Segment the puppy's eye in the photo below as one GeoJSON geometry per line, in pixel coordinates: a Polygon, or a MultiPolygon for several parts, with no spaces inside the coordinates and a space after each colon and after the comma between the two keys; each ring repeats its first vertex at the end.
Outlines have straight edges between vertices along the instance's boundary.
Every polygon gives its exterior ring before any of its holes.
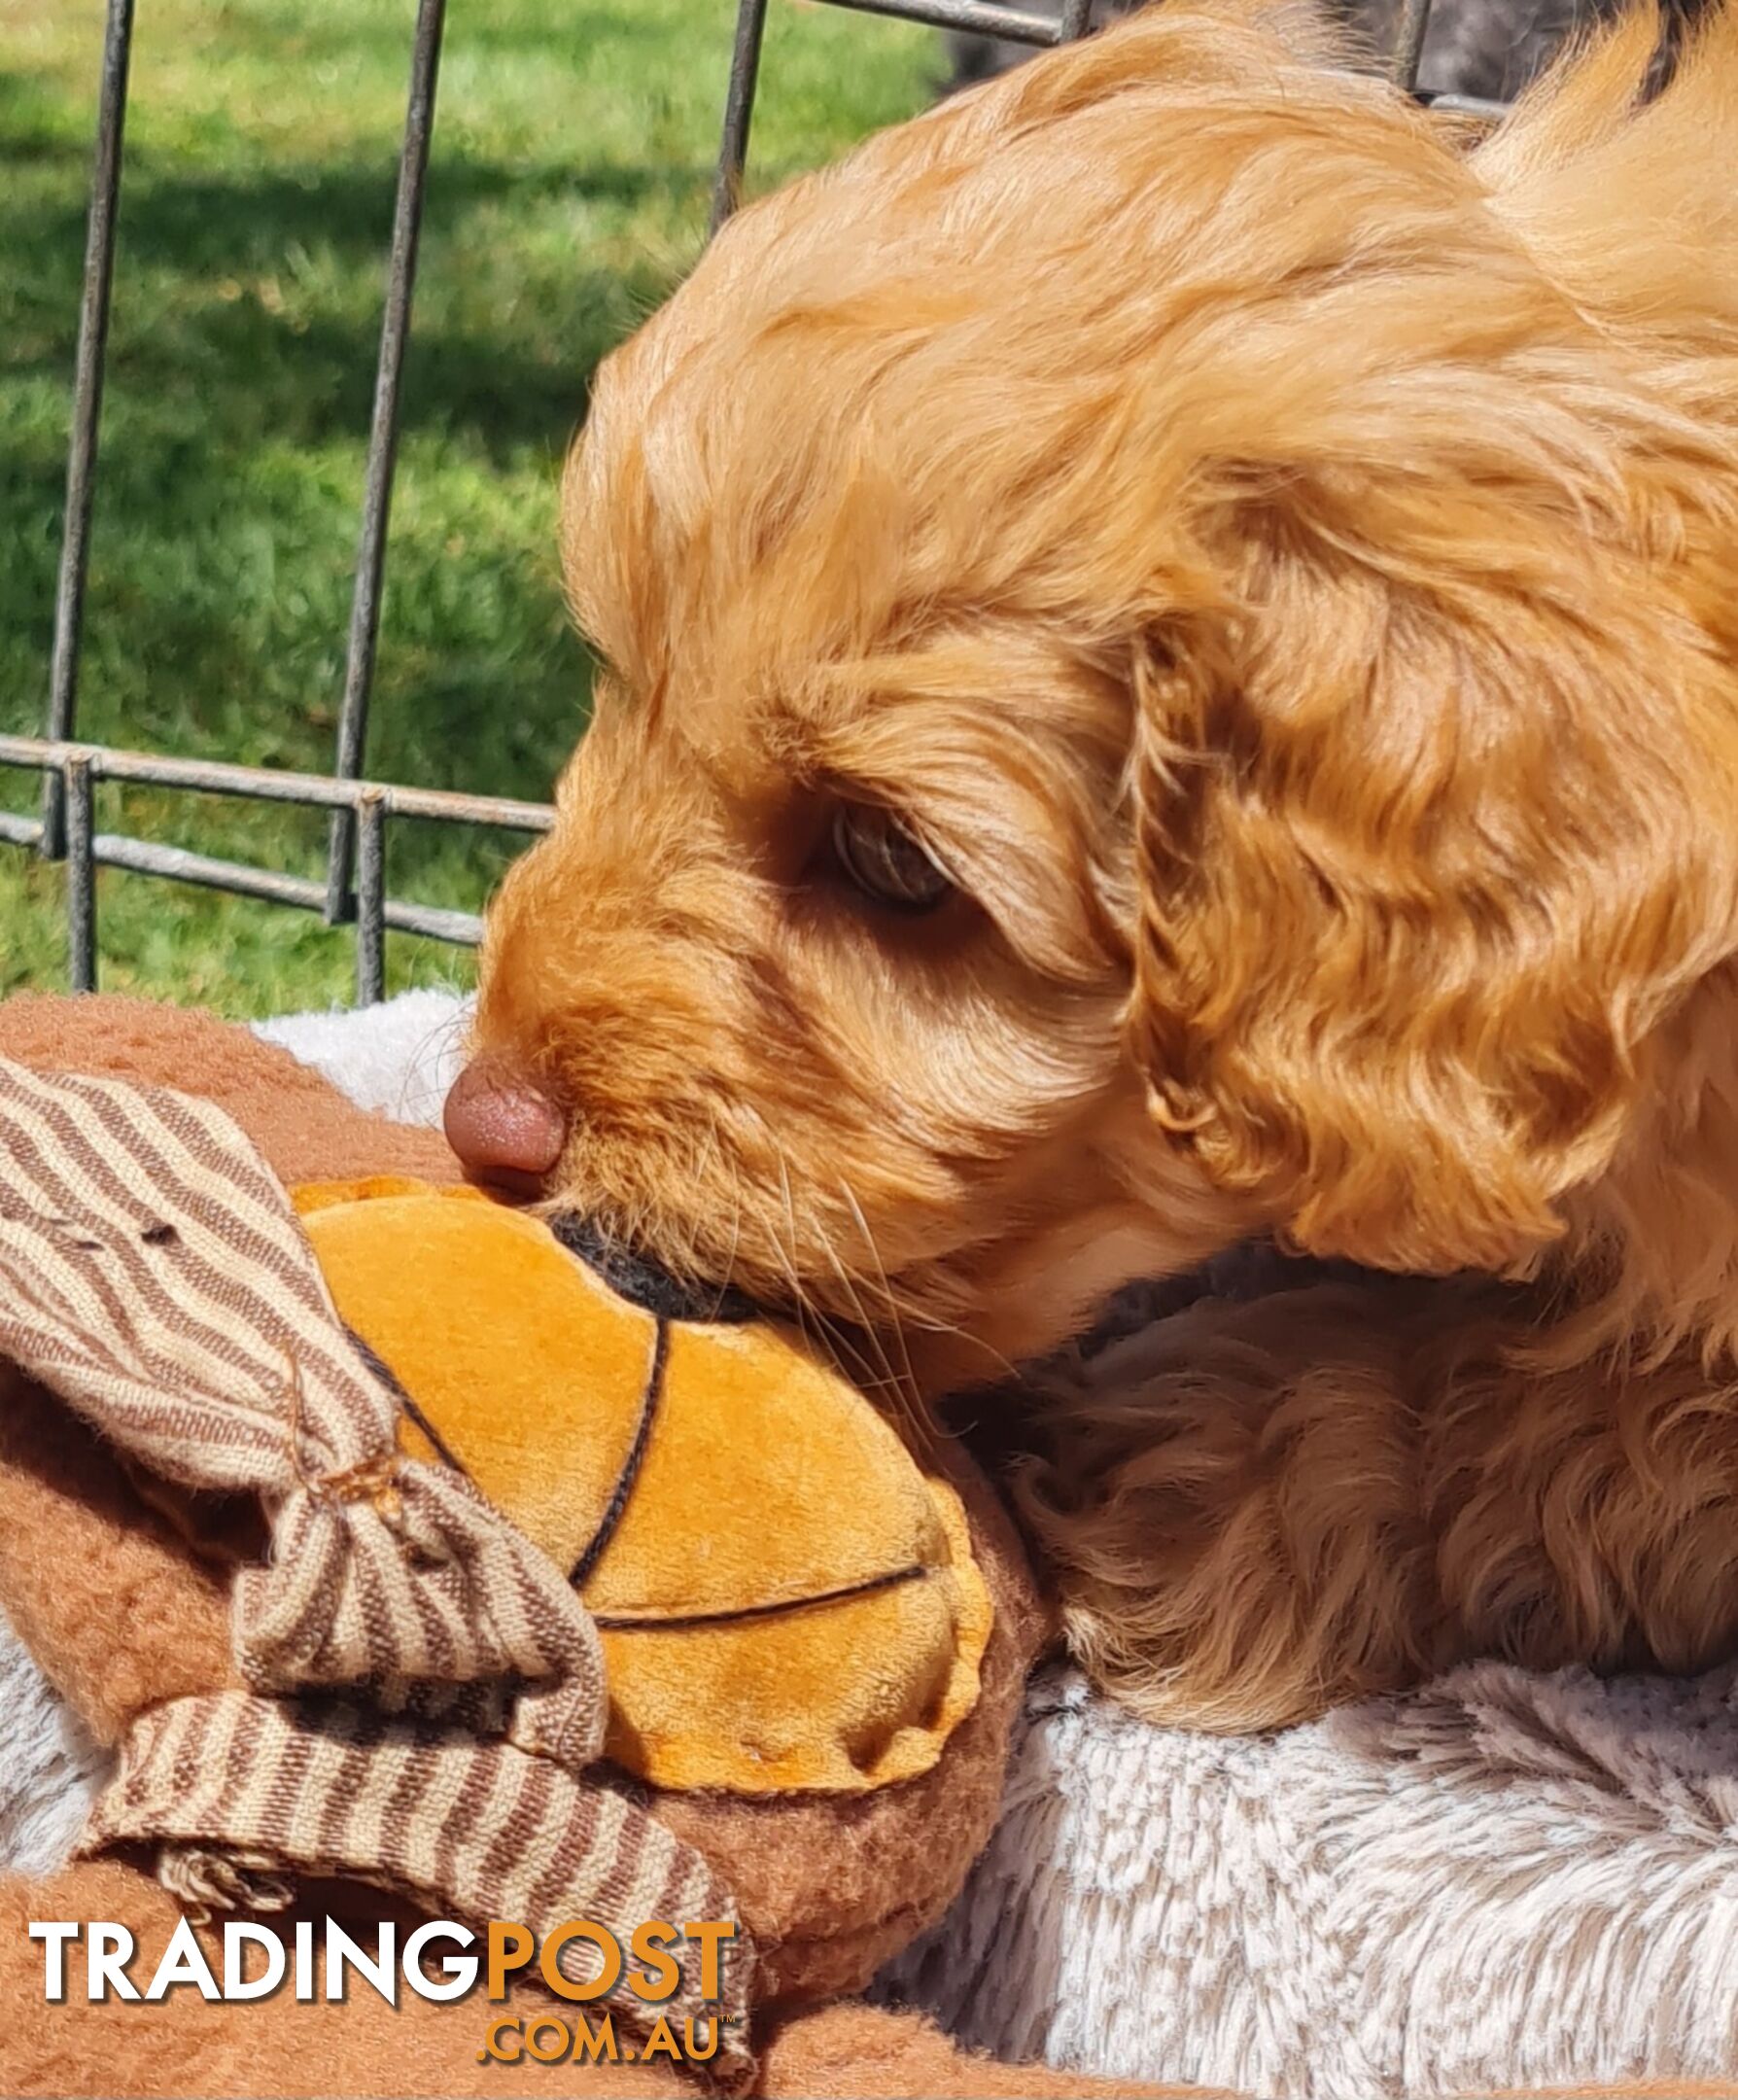
{"type": "Polygon", "coordinates": [[[868,897],[886,907],[921,914],[938,908],[955,887],[912,830],[889,809],[872,804],[843,804],[835,814],[832,836],[835,855],[846,877],[868,897]]]}

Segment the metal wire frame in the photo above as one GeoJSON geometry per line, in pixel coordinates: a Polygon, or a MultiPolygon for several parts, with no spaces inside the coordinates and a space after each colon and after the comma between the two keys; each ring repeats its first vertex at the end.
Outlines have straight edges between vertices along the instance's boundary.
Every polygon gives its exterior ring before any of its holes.
{"type": "Polygon", "coordinates": [[[40,819],[0,811],[0,840],[67,863],[68,978],[75,992],[95,988],[98,956],[95,869],[110,866],[320,912],[329,924],[356,924],[356,1000],[368,1004],[384,995],[385,933],[389,928],[472,947],[481,936],[476,915],[392,899],[386,894],[387,822],[393,816],[480,824],[533,833],[547,829],[553,813],[543,804],[374,783],[363,778],[400,421],[400,388],[408,338],[446,0],[419,0],[367,451],[345,674],[330,776],[159,756],[76,741],[77,700],[134,18],[134,0],[107,0],[85,269],[75,363],[64,528],[54,605],[50,684],[43,738],[0,737],[0,766],[36,770],[45,784],[40,819]],[[102,779],[328,809],[331,814],[325,879],[315,880],[93,828],[93,788],[102,779]]]}
{"type": "MultiPolygon", "coordinates": [[[[400,381],[409,331],[447,0],[418,0],[367,453],[345,675],[330,776],[163,756],[77,741],[77,704],[135,0],[107,0],[86,257],[75,361],[64,523],[43,737],[0,736],[0,767],[37,771],[44,785],[40,818],[0,812],[0,840],[65,862],[69,981],[75,991],[93,989],[99,972],[95,872],[100,865],[247,895],[356,925],[356,999],[368,1004],[383,996],[386,930],[404,930],[457,945],[476,945],[482,925],[474,915],[394,899],[386,893],[387,825],[394,817],[490,825],[531,834],[548,829],[553,813],[543,804],[376,783],[363,778],[398,441],[400,381]],[[124,782],[325,809],[331,812],[325,879],[306,878],[93,828],[96,782],[124,782]]],[[[1043,48],[1086,34],[1094,0],[1061,0],[1050,15],[996,0],[825,0],[825,4],[1043,48]]],[[[711,222],[715,231],[741,199],[769,0],[739,0],[711,222]]],[[[1392,72],[1413,93],[1432,0],[1406,0],[1392,72]]],[[[1449,96],[1421,98],[1477,115],[1498,115],[1501,105],[1449,96]]]]}
{"type": "MultiPolygon", "coordinates": [[[[1057,47],[1088,33],[1095,0],[1062,0],[1049,16],[992,0],[823,0],[823,4],[953,31],[961,31],[1042,49],[1057,47]]],[[[768,0],[740,0],[712,221],[714,232],[734,209],[741,196],[768,0]]],[[[1507,105],[1475,97],[1431,92],[1417,88],[1419,64],[1434,0],[1405,0],[1389,73],[1399,85],[1435,108],[1486,119],[1500,116],[1507,105]]]]}
{"type": "MultiPolygon", "coordinates": [[[[94,990],[96,977],[94,869],[105,865],[325,913],[328,882],[227,860],[153,841],[93,831],[93,786],[99,781],[131,783],[326,809],[345,819],[354,831],[355,880],[351,913],[357,928],[356,984],[358,1004],[373,1003],[384,995],[384,933],[389,928],[461,946],[476,946],[483,925],[475,914],[390,899],[385,890],[386,822],[394,817],[485,825],[532,834],[547,831],[554,818],[549,806],[507,798],[430,789],[353,779],[167,756],[43,738],[0,735],[0,767],[34,770],[54,784],[63,816],[60,858],[66,862],[69,980],[72,991],[94,990]]],[[[46,821],[0,811],[0,842],[46,850],[46,821]]]]}

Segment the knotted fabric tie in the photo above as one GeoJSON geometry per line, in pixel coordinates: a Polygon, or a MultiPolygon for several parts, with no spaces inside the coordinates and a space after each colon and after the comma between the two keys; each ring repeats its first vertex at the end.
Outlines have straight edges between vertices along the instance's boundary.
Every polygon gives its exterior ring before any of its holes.
{"type": "MultiPolygon", "coordinates": [[[[144,1715],[122,1746],[120,1771],[95,1807],[80,1849],[145,1840],[158,1844],[158,1877],[192,1910],[284,1908],[299,1876],[353,1878],[414,1899],[434,1915],[523,1924],[545,1945],[563,1923],[578,1917],[608,1929],[624,1951],[642,1923],[734,1920],[730,1897],[701,1855],[614,1790],[575,1780],[549,1760],[416,1718],[391,1718],[334,1700],[268,1699],[234,1691],[173,1700],[144,1715]]],[[[751,1949],[733,1942],[720,1963],[721,1996],[705,1997],[706,1967],[696,1942],[678,1940],[668,1949],[678,1975],[668,1994],[648,2006],[625,1973],[608,1983],[598,1942],[578,1936],[561,1945],[554,1964],[569,1984],[597,1991],[585,2012],[607,2012],[643,2031],[661,2014],[673,2024],[706,2022],[715,2044],[707,2061],[714,2082],[734,2087],[752,2072],[746,2005],[751,1949]]]]}

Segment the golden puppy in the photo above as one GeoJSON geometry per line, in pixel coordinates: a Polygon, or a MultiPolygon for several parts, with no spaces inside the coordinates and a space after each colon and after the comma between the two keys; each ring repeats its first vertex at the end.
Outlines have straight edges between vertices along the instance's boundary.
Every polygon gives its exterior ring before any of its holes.
{"type": "Polygon", "coordinates": [[[670,304],[605,367],[563,496],[574,607],[604,660],[596,719],[562,786],[557,828],[511,874],[491,915],[473,1065],[448,1116],[457,1148],[687,1277],[795,1306],[885,1377],[929,1397],[1052,1349],[1127,1278],[1180,1271],[1255,1235],[1418,1280],[1328,1280],[1244,1305],[1211,1297],[1042,1392],[1024,1499],[1060,1572],[1078,1650],[1148,1712],[1231,1727],[1281,1721],[1472,1652],[1689,1664],[1738,1644],[1738,10],[1715,17],[1661,97],[1638,107],[1657,23],[1638,15],[1567,67],[1476,148],[1380,83],[1333,68],[1319,31],[1233,0],[1181,0],[947,104],[735,219],[670,304]]]}

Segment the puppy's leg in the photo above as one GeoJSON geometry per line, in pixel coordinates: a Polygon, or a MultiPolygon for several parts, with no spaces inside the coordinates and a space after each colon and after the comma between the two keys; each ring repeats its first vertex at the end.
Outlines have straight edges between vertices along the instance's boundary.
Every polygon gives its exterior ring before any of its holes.
{"type": "Polygon", "coordinates": [[[1165,1723],[1236,1731],[1290,1724],[1360,1696],[1399,1689],[1461,1659],[1492,1654],[1536,1666],[1699,1668],[1738,1651],[1738,1386],[1707,1373],[1693,1349],[1645,1367],[1578,1348],[1573,1319],[1549,1327],[1521,1294],[1476,1281],[1419,1282],[1372,1277],[1276,1292],[1249,1303],[1206,1298],[1048,1382],[1035,1394],[1031,1458],[1015,1476],[1016,1498],[1059,1579],[1070,1645],[1087,1668],[1136,1711],[1165,1723]]]}
{"type": "Polygon", "coordinates": [[[1409,1683],[1452,1655],[1455,1635],[1442,1606],[1421,1488],[1418,1413],[1405,1386],[1419,1313],[1417,1289],[1377,1280],[1313,1284],[1246,1302],[1206,1298],[1046,1382],[1033,1398],[1033,1460],[1016,1473],[1016,1496],[1061,1587],[1067,1639],[1082,1664],[1127,1703],[1154,1720],[1234,1732],[1291,1723],[1354,1697],[1409,1683]]]}

